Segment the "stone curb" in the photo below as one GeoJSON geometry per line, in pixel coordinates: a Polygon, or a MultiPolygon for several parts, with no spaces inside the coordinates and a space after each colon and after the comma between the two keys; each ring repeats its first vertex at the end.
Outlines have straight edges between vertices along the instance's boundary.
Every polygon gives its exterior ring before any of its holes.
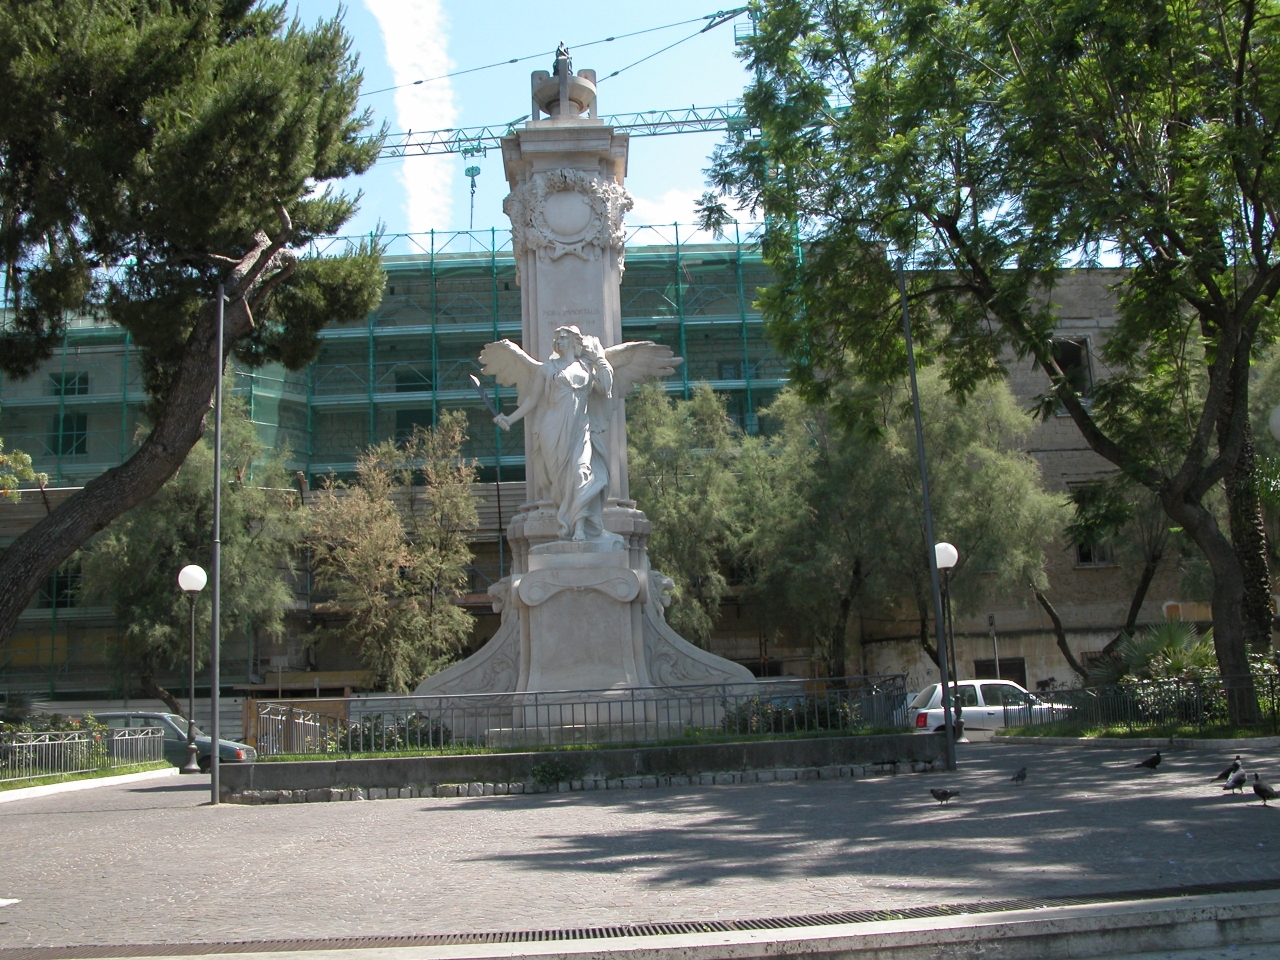
{"type": "Polygon", "coordinates": [[[0,791],[0,803],[35,798],[62,793],[148,780],[176,776],[180,774],[179,768],[175,767],[107,777],[87,778],[37,786],[0,791]]]}
{"type": "Polygon", "coordinates": [[[223,802],[253,805],[284,803],[434,798],[460,798],[627,789],[754,784],[781,781],[850,779],[930,772],[934,765],[928,761],[860,766],[838,766],[709,773],[687,776],[655,776],[612,779],[589,779],[566,781],[555,784],[542,784],[532,781],[513,783],[476,782],[452,784],[429,784],[398,788],[365,787],[321,788],[301,790],[248,790],[223,795],[223,802]]]}
{"type": "MultiPolygon", "coordinates": [[[[341,949],[342,960],[514,960],[520,958],[591,960],[775,960],[779,958],[917,960],[984,957],[993,960],[1061,960],[1159,954],[1174,950],[1228,948],[1235,955],[1276,956],[1269,948],[1280,942],[1280,904],[1273,893],[1211,895],[940,918],[878,921],[841,925],[631,937],[422,946],[353,947],[341,949]]],[[[258,960],[316,960],[324,946],[252,953],[258,960]]],[[[221,952],[199,954],[182,944],[186,960],[217,960],[230,954],[221,952]]],[[[152,954],[118,954],[144,960],[176,955],[158,944],[152,954]]]]}
{"type": "Polygon", "coordinates": [[[1226,739],[1170,738],[1096,738],[996,736],[991,738],[990,743],[1014,745],[1073,746],[1103,748],[1122,748],[1127,747],[1189,749],[1193,750],[1212,749],[1229,751],[1236,748],[1251,749],[1280,749],[1280,737],[1270,737],[1226,739]]]}

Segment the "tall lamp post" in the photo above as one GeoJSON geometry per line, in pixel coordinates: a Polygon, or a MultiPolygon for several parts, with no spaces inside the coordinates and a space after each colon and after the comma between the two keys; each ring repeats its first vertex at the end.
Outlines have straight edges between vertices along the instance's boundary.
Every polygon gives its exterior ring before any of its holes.
{"type": "Polygon", "coordinates": [[[195,742],[194,714],[195,710],[195,697],[194,693],[196,652],[195,641],[195,608],[197,596],[207,583],[206,571],[198,565],[192,564],[183,567],[178,574],[178,584],[189,600],[190,618],[189,680],[188,692],[189,696],[187,743],[187,760],[181,770],[183,774],[199,773],[198,752],[195,742]]]}
{"type": "MultiPolygon", "coordinates": [[[[959,557],[957,548],[946,541],[935,543],[935,556],[937,569],[943,574],[942,590],[946,628],[944,634],[947,649],[942,650],[943,658],[949,657],[953,682],[958,683],[958,663],[955,649],[953,616],[949,585],[950,572],[957,565],[959,557]]],[[[955,736],[957,740],[963,739],[964,722],[962,718],[962,705],[957,698],[955,705],[955,736]]]]}
{"type": "Polygon", "coordinates": [[[936,550],[930,551],[927,546],[934,542],[933,518],[929,490],[928,473],[910,322],[903,260],[899,259],[895,264],[902,308],[904,334],[910,382],[925,526],[924,543],[930,575],[931,594],[938,634],[941,699],[943,711],[946,769],[953,772],[956,768],[956,760],[948,670],[936,550]]]}

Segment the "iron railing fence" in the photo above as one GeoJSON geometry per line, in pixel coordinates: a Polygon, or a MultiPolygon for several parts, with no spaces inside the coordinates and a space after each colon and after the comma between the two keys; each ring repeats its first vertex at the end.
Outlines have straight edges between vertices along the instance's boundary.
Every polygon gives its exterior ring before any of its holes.
{"type": "Polygon", "coordinates": [[[68,731],[0,733],[0,782],[5,783],[54,776],[79,774],[164,760],[162,731],[158,728],[94,729],[68,731]]]}
{"type": "MultiPolygon", "coordinates": [[[[1239,691],[1245,678],[1233,678],[1235,682],[1228,684],[1220,677],[1132,680],[1105,686],[1045,691],[1031,694],[1029,702],[1005,703],[1004,710],[1005,728],[1056,726],[1065,732],[1112,729],[1131,731],[1184,728],[1199,731],[1214,727],[1233,725],[1229,703],[1232,691],[1239,691]]],[[[1266,675],[1252,677],[1258,708],[1257,716],[1244,724],[1272,734],[1280,732],[1280,676],[1266,675]]]]}
{"type": "Polygon", "coordinates": [[[258,702],[254,745],[260,755],[391,752],[446,749],[564,746],[578,744],[631,745],[679,740],[738,739],[757,736],[778,737],[906,727],[907,692],[903,675],[811,679],[764,680],[750,683],[487,694],[311,699],[304,709],[279,700],[258,702]]]}

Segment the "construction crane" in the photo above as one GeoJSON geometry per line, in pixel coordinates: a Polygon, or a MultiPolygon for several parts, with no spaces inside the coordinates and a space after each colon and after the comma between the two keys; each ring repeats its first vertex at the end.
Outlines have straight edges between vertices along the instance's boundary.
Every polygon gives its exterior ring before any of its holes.
{"type": "MultiPolygon", "coordinates": [[[[379,157],[384,159],[445,154],[460,154],[465,157],[486,156],[489,149],[499,149],[501,138],[512,134],[527,117],[521,117],[506,124],[466,128],[454,128],[392,135],[384,144],[379,157]]],[[[603,124],[633,136],[653,136],[706,131],[725,131],[746,123],[739,103],[719,106],[660,110],[603,117],[603,124]]]]}

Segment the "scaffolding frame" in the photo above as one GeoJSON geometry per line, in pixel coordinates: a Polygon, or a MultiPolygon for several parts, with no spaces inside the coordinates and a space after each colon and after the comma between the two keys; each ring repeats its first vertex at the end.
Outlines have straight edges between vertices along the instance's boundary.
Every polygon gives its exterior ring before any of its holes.
{"type": "MultiPolygon", "coordinates": [[[[329,475],[351,475],[360,452],[371,444],[396,437],[418,423],[434,424],[444,409],[463,410],[470,424],[464,454],[477,462],[481,483],[524,480],[523,424],[502,435],[466,377],[480,374],[478,354],[485,343],[504,337],[521,340],[521,306],[510,233],[493,229],[384,236],[387,288],[381,305],[361,322],[330,325],[319,332],[320,352],[304,370],[293,372],[271,365],[256,370],[235,369],[235,389],[268,447],[288,450],[288,465],[314,481],[329,475]]],[[[623,336],[669,343],[686,361],[664,385],[669,394],[686,398],[703,381],[726,397],[730,415],[747,433],[759,430],[757,411],[786,383],[786,365],[770,348],[754,301],[756,289],[773,281],[761,257],[756,226],[735,226],[732,237],[714,238],[680,224],[628,226],[626,264],[621,291],[623,336]]],[[[58,353],[28,379],[0,382],[0,434],[8,449],[23,449],[58,486],[77,486],[127,458],[135,449],[145,396],[137,351],[126,331],[87,318],[70,323],[58,353]]],[[[59,605],[59,584],[51,581],[46,600],[38,600],[21,618],[26,630],[42,622],[39,650],[0,648],[0,687],[107,688],[99,640],[116,628],[108,610],[59,605]]],[[[516,391],[490,382],[485,386],[496,406],[512,409],[516,391]]],[[[352,240],[337,238],[312,244],[310,254],[329,255],[352,240]]],[[[497,573],[506,572],[500,537],[497,573]]]]}

